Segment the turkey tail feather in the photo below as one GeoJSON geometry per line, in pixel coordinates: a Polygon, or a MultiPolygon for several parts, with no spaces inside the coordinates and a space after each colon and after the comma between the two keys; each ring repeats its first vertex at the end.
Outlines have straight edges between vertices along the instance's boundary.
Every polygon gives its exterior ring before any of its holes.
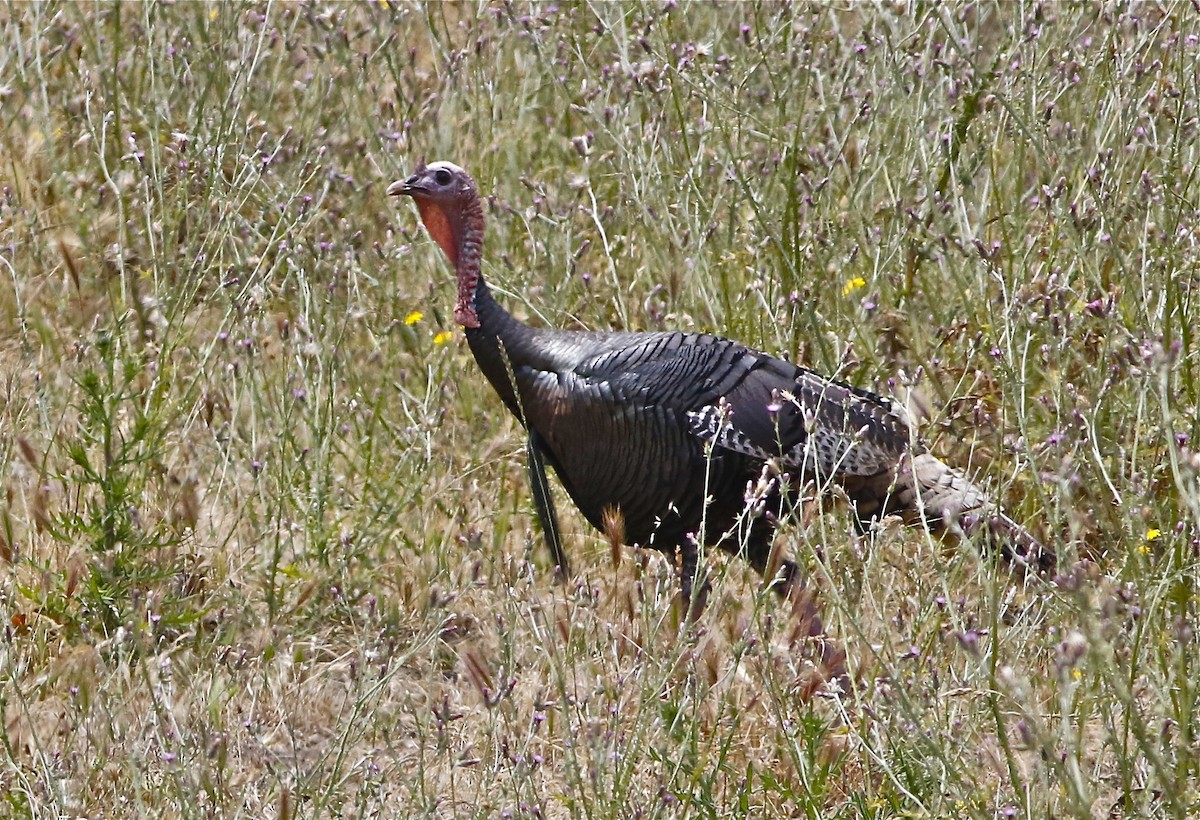
{"type": "Polygon", "coordinates": [[[978,533],[988,545],[998,549],[1007,560],[1039,571],[1053,570],[1057,555],[1024,527],[1000,510],[984,491],[961,473],[928,453],[921,453],[912,458],[910,466],[902,466],[898,472],[889,509],[910,518],[923,518],[931,525],[941,529],[957,530],[967,537],[975,537],[978,533]]]}

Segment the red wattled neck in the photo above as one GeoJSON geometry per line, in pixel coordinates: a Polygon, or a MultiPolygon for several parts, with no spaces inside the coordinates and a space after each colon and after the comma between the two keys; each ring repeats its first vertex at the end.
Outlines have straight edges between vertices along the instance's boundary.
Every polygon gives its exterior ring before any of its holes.
{"type": "Polygon", "coordinates": [[[484,228],[483,212],[478,196],[472,193],[463,200],[457,212],[438,203],[417,199],[418,209],[428,232],[441,248],[455,268],[458,288],[454,313],[456,322],[467,328],[478,328],[480,324],[476,309],[476,298],[481,282],[481,256],[484,228]]]}
{"type": "Polygon", "coordinates": [[[483,211],[478,197],[473,195],[464,204],[461,213],[459,239],[456,257],[451,257],[451,261],[455,264],[458,290],[455,312],[455,320],[465,328],[478,328],[480,323],[476,310],[476,297],[482,280],[481,263],[484,228],[483,211]]]}

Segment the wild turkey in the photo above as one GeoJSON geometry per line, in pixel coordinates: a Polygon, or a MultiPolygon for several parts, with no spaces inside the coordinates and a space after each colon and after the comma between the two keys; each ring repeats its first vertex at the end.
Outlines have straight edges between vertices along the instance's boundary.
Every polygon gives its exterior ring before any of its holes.
{"type": "MultiPolygon", "coordinates": [[[[699,612],[707,587],[698,558],[698,543],[743,555],[761,575],[769,569],[773,536],[778,523],[795,505],[803,482],[835,482],[845,489],[862,526],[887,513],[972,535],[980,530],[1012,561],[1045,569],[1054,565],[1054,554],[995,506],[978,486],[928,453],[914,437],[905,412],[890,401],[717,336],[689,332],[607,333],[538,329],[521,323],[496,303],[480,272],[485,218],[476,184],[463,169],[449,162],[433,162],[388,187],[387,194],[413,197],[427,230],[456,268],[458,290],[454,314],[482,371],[508,408],[526,428],[533,496],[545,537],[562,574],[569,574],[543,464],[549,463],[586,519],[597,529],[622,532],[623,543],[653,547],[679,559],[682,594],[699,612]]],[[[780,561],[776,588],[786,593],[798,573],[794,562],[780,561]]]]}

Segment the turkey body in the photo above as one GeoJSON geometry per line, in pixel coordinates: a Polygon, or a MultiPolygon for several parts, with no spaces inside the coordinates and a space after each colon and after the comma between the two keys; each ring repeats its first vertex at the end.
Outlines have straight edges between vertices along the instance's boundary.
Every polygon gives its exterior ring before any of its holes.
{"type": "MultiPolygon", "coordinates": [[[[534,494],[542,527],[562,573],[569,571],[541,461],[549,464],[584,517],[599,530],[617,528],[625,543],[653,547],[678,558],[683,597],[702,608],[705,584],[699,561],[699,544],[743,555],[760,574],[770,569],[772,540],[778,523],[793,509],[803,481],[843,486],[862,525],[886,513],[972,533],[980,529],[1010,558],[1045,568],[1053,564],[1053,554],[1002,512],[972,482],[926,452],[914,436],[906,414],[889,400],[717,336],[686,332],[602,333],[537,329],[518,321],[495,302],[480,272],[483,218],[475,182],[457,165],[441,162],[420,166],[412,176],[389,187],[389,193],[413,196],[428,230],[457,269],[458,291],[455,314],[481,369],[506,406],[527,429],[534,494]]],[[[797,578],[794,563],[780,561],[777,588],[784,593],[797,578]]]]}

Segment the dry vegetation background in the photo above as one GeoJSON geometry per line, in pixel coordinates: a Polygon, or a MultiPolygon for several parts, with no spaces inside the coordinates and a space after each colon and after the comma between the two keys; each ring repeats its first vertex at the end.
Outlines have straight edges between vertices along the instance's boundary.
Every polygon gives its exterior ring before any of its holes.
{"type": "Polygon", "coordinates": [[[763,817],[767,816],[1186,817],[1200,810],[1200,659],[1197,655],[1197,330],[1200,11],[1195,3],[749,4],[47,4],[0,5],[0,576],[3,817],[763,817]],[[808,640],[809,614],[776,601],[736,562],[718,564],[713,602],[695,630],[680,628],[671,569],[658,555],[611,551],[560,498],[577,581],[555,587],[530,513],[520,433],[482,379],[452,322],[450,272],[409,206],[382,193],[422,157],[463,163],[490,194],[487,274],[517,314],[560,327],[714,330],[881,391],[913,384],[930,411],[923,430],[940,454],[971,469],[1061,553],[1058,578],[1024,580],[976,549],[890,528],[859,537],[839,510],[811,507],[781,537],[808,570],[831,645],[808,640]],[[844,665],[847,691],[839,696],[821,682],[844,665]]]}

